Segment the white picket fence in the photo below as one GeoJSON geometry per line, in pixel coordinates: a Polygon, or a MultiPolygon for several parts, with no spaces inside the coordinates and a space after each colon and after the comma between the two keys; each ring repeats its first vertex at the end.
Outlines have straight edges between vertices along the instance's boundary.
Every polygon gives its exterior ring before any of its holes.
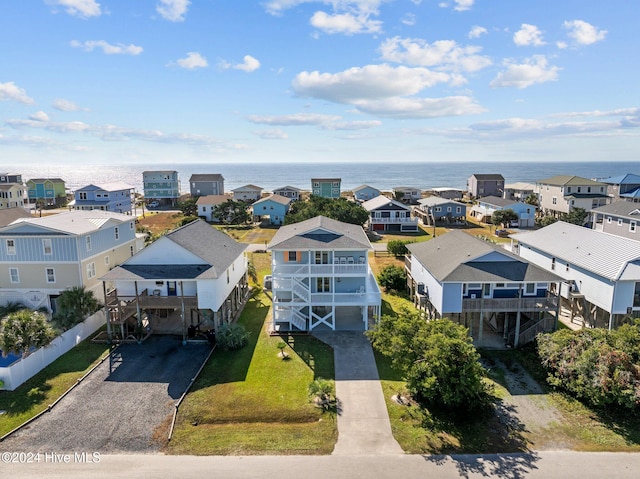
{"type": "Polygon", "coordinates": [[[0,379],[4,384],[0,390],[14,390],[72,348],[93,334],[102,326],[106,323],[106,317],[103,309],[83,321],[54,339],[51,344],[46,347],[38,349],[25,358],[20,359],[6,367],[0,367],[0,379]]]}

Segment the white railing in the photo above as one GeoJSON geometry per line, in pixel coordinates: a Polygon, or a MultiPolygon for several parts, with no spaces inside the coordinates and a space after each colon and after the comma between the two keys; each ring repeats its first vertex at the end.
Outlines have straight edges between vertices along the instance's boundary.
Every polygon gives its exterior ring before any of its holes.
{"type": "Polygon", "coordinates": [[[386,224],[409,223],[417,223],[419,221],[415,218],[408,217],[386,218],[379,218],[373,217],[375,218],[370,218],[370,223],[375,224],[386,224]]]}
{"type": "Polygon", "coordinates": [[[302,275],[302,276],[311,274],[316,275],[334,276],[339,275],[363,275],[368,273],[368,264],[364,263],[341,263],[339,264],[315,265],[278,265],[273,267],[274,282],[276,281],[275,276],[302,275]]]}
{"type": "Polygon", "coordinates": [[[309,289],[298,281],[293,281],[293,292],[305,301],[309,301],[309,289]]]}

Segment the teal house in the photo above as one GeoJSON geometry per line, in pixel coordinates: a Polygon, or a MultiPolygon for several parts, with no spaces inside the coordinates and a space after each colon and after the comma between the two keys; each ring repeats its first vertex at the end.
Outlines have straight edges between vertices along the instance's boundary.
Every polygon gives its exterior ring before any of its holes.
{"type": "Polygon", "coordinates": [[[312,194],[318,196],[329,198],[339,198],[341,190],[341,178],[314,178],[311,180],[312,184],[312,194]]]}
{"type": "Polygon", "coordinates": [[[40,200],[44,201],[45,206],[61,206],[66,204],[66,191],[64,179],[56,178],[35,178],[29,180],[26,182],[28,198],[29,203],[33,204],[40,200]]]}
{"type": "Polygon", "coordinates": [[[253,203],[252,206],[252,210],[256,221],[260,221],[268,216],[269,224],[274,225],[282,225],[284,222],[284,218],[289,209],[289,205],[292,199],[275,194],[269,196],[253,203]]]}

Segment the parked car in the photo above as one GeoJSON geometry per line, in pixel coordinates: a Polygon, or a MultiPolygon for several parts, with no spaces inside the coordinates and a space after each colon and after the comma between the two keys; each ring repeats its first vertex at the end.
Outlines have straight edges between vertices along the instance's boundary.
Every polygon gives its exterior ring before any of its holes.
{"type": "Polygon", "coordinates": [[[510,232],[508,230],[504,229],[498,229],[494,232],[496,236],[504,238],[509,237],[510,232]]]}
{"type": "Polygon", "coordinates": [[[147,207],[152,208],[156,208],[160,206],[160,204],[159,202],[154,200],[154,201],[149,202],[147,205],[147,207]]]}

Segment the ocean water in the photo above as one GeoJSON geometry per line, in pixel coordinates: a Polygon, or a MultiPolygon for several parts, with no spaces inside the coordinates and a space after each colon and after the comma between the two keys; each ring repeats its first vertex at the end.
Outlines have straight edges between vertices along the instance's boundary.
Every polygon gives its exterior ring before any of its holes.
{"type": "Polygon", "coordinates": [[[507,183],[522,181],[532,182],[558,175],[574,175],[587,178],[602,178],[630,173],[640,174],[640,162],[542,162],[534,163],[512,162],[411,162],[339,163],[332,162],[320,163],[265,163],[161,164],[97,165],[32,165],[0,164],[0,171],[20,173],[25,181],[31,178],[59,177],[65,180],[67,189],[72,191],[92,183],[124,182],[142,192],[142,172],[148,170],[178,170],[182,192],[189,192],[189,177],[195,173],[221,173],[225,179],[225,190],[229,191],[246,184],[254,184],[268,191],[287,185],[294,186],[304,190],[311,190],[311,177],[342,178],[342,190],[349,190],[363,184],[368,184],[384,191],[390,190],[397,186],[409,186],[426,190],[436,187],[449,187],[465,189],[467,178],[476,173],[501,173],[507,183]]]}

